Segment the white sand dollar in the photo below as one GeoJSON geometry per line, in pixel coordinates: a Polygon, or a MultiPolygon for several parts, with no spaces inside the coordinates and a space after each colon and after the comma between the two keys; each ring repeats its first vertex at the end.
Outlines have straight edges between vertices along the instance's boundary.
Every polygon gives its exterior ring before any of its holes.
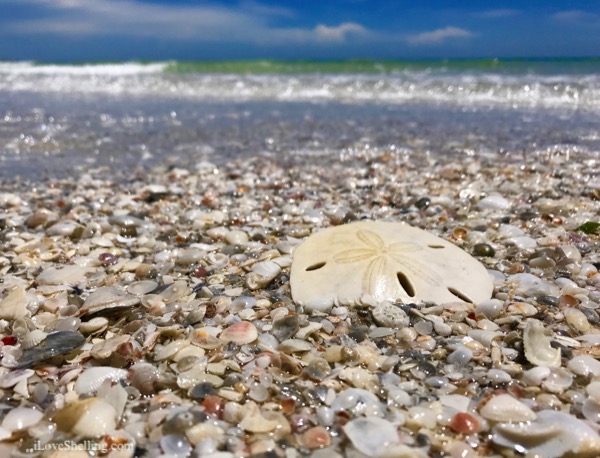
{"type": "Polygon", "coordinates": [[[354,305],[378,303],[385,301],[401,301],[405,303],[425,301],[439,303],[462,301],[477,303],[489,299],[493,290],[492,278],[481,263],[453,244],[420,229],[401,223],[375,222],[359,222],[326,229],[312,235],[295,250],[290,279],[292,296],[295,301],[310,310],[328,311],[333,305],[354,305]]]}

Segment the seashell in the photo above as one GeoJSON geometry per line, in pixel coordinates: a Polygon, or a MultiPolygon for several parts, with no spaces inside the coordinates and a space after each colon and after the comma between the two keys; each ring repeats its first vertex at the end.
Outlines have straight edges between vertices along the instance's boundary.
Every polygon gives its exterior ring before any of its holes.
{"type": "Polygon", "coordinates": [[[509,394],[499,394],[490,399],[479,409],[481,416],[488,420],[499,422],[513,421],[515,422],[535,420],[536,414],[526,405],[509,394]]]}
{"type": "Polygon", "coordinates": [[[129,294],[118,288],[106,286],[107,287],[100,287],[88,296],[80,310],[80,316],[102,313],[105,313],[128,309],[136,305],[140,302],[140,298],[136,296],[129,294]]]}
{"type": "Polygon", "coordinates": [[[46,234],[50,236],[66,236],[68,237],[83,233],[84,227],[75,221],[71,220],[67,220],[63,221],[59,221],[46,229],[46,234]]]}
{"type": "Polygon", "coordinates": [[[190,340],[175,340],[164,346],[157,347],[157,348],[154,354],[154,361],[160,361],[165,360],[170,358],[182,349],[190,345],[190,340]]]}
{"type": "Polygon", "coordinates": [[[272,261],[262,261],[255,263],[252,267],[252,271],[246,275],[246,285],[250,290],[254,290],[262,288],[266,286],[281,273],[281,267],[276,263],[272,261]]]}
{"type": "Polygon", "coordinates": [[[264,417],[255,403],[251,401],[244,405],[245,411],[243,418],[239,423],[240,428],[246,431],[254,433],[266,433],[271,432],[280,427],[280,422],[273,419],[268,419],[264,417]]]}
{"type": "Polygon", "coordinates": [[[8,372],[0,376],[0,388],[9,388],[14,386],[23,380],[25,380],[34,375],[35,371],[28,369],[16,369],[8,372]]]}
{"type": "Polygon", "coordinates": [[[298,438],[298,444],[302,447],[310,449],[315,449],[319,448],[328,447],[331,445],[331,437],[326,429],[322,426],[313,426],[312,428],[308,428],[306,431],[302,432],[298,438]]]}
{"type": "Polygon", "coordinates": [[[521,377],[522,382],[529,386],[540,386],[545,378],[547,378],[551,373],[550,367],[545,366],[537,366],[524,372],[521,377]]]}
{"type": "Polygon", "coordinates": [[[130,384],[139,390],[141,394],[146,396],[154,394],[156,391],[159,378],[159,371],[153,364],[143,363],[137,363],[130,367],[128,376],[130,384]]]}
{"type": "Polygon", "coordinates": [[[600,403],[600,381],[591,381],[586,387],[586,391],[587,393],[594,402],[599,403],[600,403]]]}
{"type": "Polygon", "coordinates": [[[109,338],[105,340],[100,340],[92,347],[90,351],[90,355],[96,359],[101,360],[108,358],[116,351],[117,351],[118,347],[129,342],[132,336],[125,334],[123,335],[119,335],[109,338]]]}
{"type": "Polygon", "coordinates": [[[297,315],[287,315],[273,323],[273,327],[271,333],[280,342],[290,338],[295,335],[299,328],[299,319],[297,315]]]}
{"type": "Polygon", "coordinates": [[[37,329],[32,330],[32,331],[25,335],[21,342],[21,349],[27,349],[33,347],[39,344],[46,338],[48,334],[44,331],[37,329]]]}
{"type": "Polygon", "coordinates": [[[25,288],[21,285],[16,285],[0,302],[0,319],[11,320],[22,318],[29,315],[29,312],[27,308],[29,301],[25,288]]]}
{"type": "Polygon", "coordinates": [[[74,265],[68,265],[59,269],[52,267],[45,270],[38,275],[36,279],[36,282],[41,285],[77,285],[86,280],[86,275],[94,271],[92,269],[74,265]]]}
{"type": "Polygon", "coordinates": [[[548,391],[555,393],[562,393],[572,385],[573,381],[573,376],[571,372],[564,368],[560,367],[552,367],[550,374],[546,377],[542,383],[542,387],[548,391]]]}
{"type": "Polygon", "coordinates": [[[191,291],[187,284],[187,282],[183,280],[178,280],[170,285],[162,291],[159,294],[162,299],[165,303],[171,303],[176,301],[189,294],[191,291]]]}
{"type": "Polygon", "coordinates": [[[64,407],[56,413],[53,419],[59,429],[86,438],[96,438],[105,435],[116,428],[117,420],[117,413],[115,409],[112,405],[105,401],[96,397],[92,397],[79,401],[77,401],[64,407]]]}
{"type": "Polygon", "coordinates": [[[86,369],[80,374],[74,386],[74,391],[81,395],[89,394],[98,390],[98,389],[106,379],[116,382],[125,378],[128,373],[126,369],[120,369],[108,366],[99,366],[86,369]]]}
{"type": "Polygon", "coordinates": [[[331,409],[335,412],[347,411],[356,416],[362,415],[370,417],[383,417],[386,409],[384,405],[377,396],[370,392],[362,389],[354,388],[350,388],[344,390],[337,394],[337,395],[331,404],[331,409]]]}
{"type": "Polygon", "coordinates": [[[134,295],[138,296],[142,296],[150,293],[155,290],[158,286],[157,282],[153,280],[141,280],[130,284],[127,288],[127,292],[134,295]]]}
{"type": "Polygon", "coordinates": [[[166,456],[179,457],[184,457],[189,456],[192,451],[192,447],[185,436],[180,435],[176,434],[168,434],[161,437],[159,442],[162,450],[166,456]]]}
{"type": "Polygon", "coordinates": [[[59,355],[63,355],[68,353],[84,344],[85,338],[77,332],[67,331],[50,332],[47,336],[41,343],[34,347],[24,350],[18,361],[18,368],[27,368],[59,355]]]}
{"type": "Polygon", "coordinates": [[[242,345],[250,343],[256,340],[258,336],[258,331],[253,323],[246,321],[241,321],[230,326],[223,331],[220,336],[220,340],[227,342],[233,342],[238,345],[242,345]]]}
{"type": "Polygon", "coordinates": [[[313,235],[295,250],[290,281],[292,296],[296,302],[312,310],[326,311],[333,305],[354,305],[385,302],[424,302],[444,303],[461,301],[475,303],[490,299],[493,289],[493,282],[485,267],[477,260],[453,244],[424,231],[402,223],[360,222],[326,229],[313,235]]]}
{"type": "Polygon", "coordinates": [[[386,450],[391,446],[399,444],[400,440],[395,426],[390,422],[384,419],[376,417],[366,417],[368,418],[359,417],[350,421],[343,426],[343,430],[345,434],[350,440],[356,449],[363,454],[369,457],[374,457],[383,456],[386,450]]]}
{"type": "Polygon", "coordinates": [[[600,436],[588,424],[567,413],[550,410],[543,410],[538,413],[536,421],[518,423],[514,422],[508,423],[499,423],[492,428],[492,441],[498,445],[512,449],[518,453],[530,456],[551,457],[568,456],[590,458],[600,456],[600,436]]]}
{"type": "Polygon", "coordinates": [[[21,430],[37,424],[42,419],[44,415],[42,411],[24,407],[17,407],[8,411],[1,423],[1,427],[10,432],[21,430]]]}
{"type": "Polygon", "coordinates": [[[589,355],[580,355],[573,358],[568,362],[567,367],[570,371],[577,375],[584,376],[592,375],[596,377],[596,376],[600,375],[600,362],[596,359],[589,355]]]}
{"type": "Polygon", "coordinates": [[[282,342],[278,345],[278,350],[284,353],[289,353],[304,352],[309,351],[314,347],[311,343],[305,340],[299,339],[287,339],[282,342]]]}
{"type": "Polygon", "coordinates": [[[190,333],[190,340],[192,344],[204,349],[209,350],[218,348],[222,346],[223,342],[205,328],[195,329],[190,333]]]}
{"type": "Polygon", "coordinates": [[[568,308],[563,311],[565,318],[565,320],[571,329],[581,334],[587,333],[590,329],[590,325],[587,318],[585,314],[579,310],[574,308],[568,308]]]}
{"type": "Polygon", "coordinates": [[[201,249],[196,247],[190,247],[180,251],[175,260],[175,264],[183,266],[187,266],[198,263],[200,261],[207,255],[207,251],[201,249]]]}
{"type": "Polygon", "coordinates": [[[560,349],[556,349],[551,347],[549,338],[545,335],[543,324],[537,320],[531,319],[527,321],[523,337],[525,358],[532,364],[537,366],[560,367],[561,363],[561,353],[560,349]]]}
{"type": "Polygon", "coordinates": [[[109,322],[107,318],[103,317],[95,317],[86,322],[82,322],[79,327],[79,331],[84,334],[95,334],[103,332],[108,326],[109,322]]]}

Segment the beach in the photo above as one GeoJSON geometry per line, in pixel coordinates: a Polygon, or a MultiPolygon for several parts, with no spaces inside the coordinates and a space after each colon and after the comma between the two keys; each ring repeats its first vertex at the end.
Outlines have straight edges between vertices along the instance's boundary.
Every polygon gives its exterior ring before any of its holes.
{"type": "Polygon", "coordinates": [[[600,176],[600,84],[597,61],[542,61],[331,65],[266,63],[192,66],[174,63],[62,66],[0,63],[0,331],[1,453],[7,456],[66,456],[64,444],[83,456],[107,452],[107,456],[281,457],[596,456],[600,454],[599,270],[600,176]],[[403,223],[420,228],[464,250],[487,269],[494,287],[489,299],[478,301],[423,302],[337,303],[317,312],[294,299],[289,283],[295,250],[318,231],[368,221],[403,223]]]}

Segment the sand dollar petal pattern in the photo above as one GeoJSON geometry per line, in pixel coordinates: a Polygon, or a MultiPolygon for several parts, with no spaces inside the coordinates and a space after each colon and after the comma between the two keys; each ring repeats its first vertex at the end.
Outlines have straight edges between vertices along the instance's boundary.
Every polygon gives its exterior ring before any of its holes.
{"type": "Polygon", "coordinates": [[[493,281],[481,263],[453,244],[425,231],[402,223],[374,222],[366,221],[326,229],[312,235],[296,249],[291,269],[291,287],[294,300],[312,310],[326,311],[334,304],[353,305],[386,301],[416,302],[423,301],[442,303],[460,301],[476,303],[490,298],[493,290],[493,281]]]}

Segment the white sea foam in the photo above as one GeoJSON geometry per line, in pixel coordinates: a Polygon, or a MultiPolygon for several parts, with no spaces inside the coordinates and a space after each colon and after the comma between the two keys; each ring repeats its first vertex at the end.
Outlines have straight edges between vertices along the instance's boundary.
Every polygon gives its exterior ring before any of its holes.
{"type": "Polygon", "coordinates": [[[168,62],[147,64],[134,63],[83,65],[38,65],[31,63],[0,63],[0,90],[50,93],[97,94],[171,97],[206,100],[246,101],[251,100],[309,101],[338,101],[348,103],[391,103],[424,102],[447,103],[465,106],[485,104],[521,107],[551,107],[600,111],[600,74],[541,74],[522,73],[518,74],[485,72],[474,70],[454,71],[450,72],[440,68],[396,71],[388,74],[369,75],[363,74],[298,74],[265,75],[178,73],[166,71],[168,62]]]}

